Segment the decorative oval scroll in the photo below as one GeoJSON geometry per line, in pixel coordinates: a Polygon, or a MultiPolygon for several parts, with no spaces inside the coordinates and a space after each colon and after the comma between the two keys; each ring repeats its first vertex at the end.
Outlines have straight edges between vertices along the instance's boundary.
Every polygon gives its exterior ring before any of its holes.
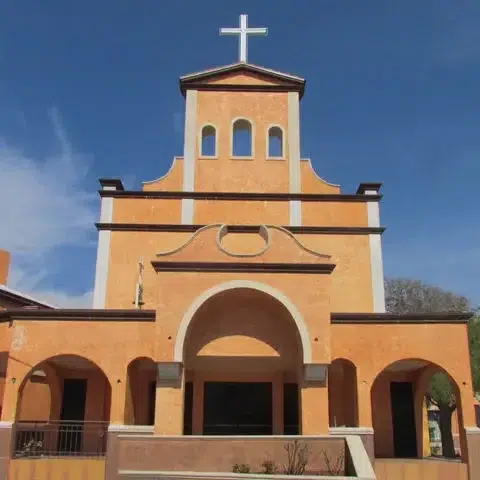
{"type": "Polygon", "coordinates": [[[259,228],[258,235],[264,240],[265,244],[263,248],[256,252],[248,253],[240,253],[232,252],[228,250],[222,245],[222,241],[225,236],[229,233],[227,225],[222,225],[219,229],[217,235],[217,245],[220,250],[227,255],[232,257],[243,258],[250,258],[262,255],[270,246],[269,235],[268,229],[263,224],[259,228]]]}

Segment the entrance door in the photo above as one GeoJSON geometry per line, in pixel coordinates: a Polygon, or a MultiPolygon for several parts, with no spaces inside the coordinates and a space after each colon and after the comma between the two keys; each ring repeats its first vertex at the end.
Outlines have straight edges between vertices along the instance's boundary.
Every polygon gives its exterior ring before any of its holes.
{"type": "Polygon", "coordinates": [[[87,386],[87,379],[65,379],[63,383],[63,392],[60,419],[61,421],[57,443],[57,449],[59,453],[76,452],[81,452],[83,436],[83,424],[85,416],[85,410],[87,386]]]}
{"type": "Polygon", "coordinates": [[[412,382],[391,382],[390,386],[393,429],[394,451],[395,457],[400,458],[413,458],[417,457],[417,446],[416,431],[414,409],[414,402],[412,382]]]}
{"type": "Polygon", "coordinates": [[[204,422],[203,431],[205,435],[272,435],[272,383],[222,382],[204,382],[204,422]]]}
{"type": "Polygon", "coordinates": [[[294,383],[285,383],[283,391],[284,391],[284,435],[299,435],[300,431],[299,426],[299,395],[298,384],[294,383]]]}

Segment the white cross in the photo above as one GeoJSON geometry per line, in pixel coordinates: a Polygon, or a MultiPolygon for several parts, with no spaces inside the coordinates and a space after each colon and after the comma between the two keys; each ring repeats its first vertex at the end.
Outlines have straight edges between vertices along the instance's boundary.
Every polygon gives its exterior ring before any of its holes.
{"type": "Polygon", "coordinates": [[[239,28],[220,28],[220,35],[239,35],[239,62],[247,63],[247,35],[262,35],[266,36],[268,33],[268,29],[263,27],[259,28],[248,28],[247,23],[248,15],[244,14],[240,14],[240,24],[239,28]]]}

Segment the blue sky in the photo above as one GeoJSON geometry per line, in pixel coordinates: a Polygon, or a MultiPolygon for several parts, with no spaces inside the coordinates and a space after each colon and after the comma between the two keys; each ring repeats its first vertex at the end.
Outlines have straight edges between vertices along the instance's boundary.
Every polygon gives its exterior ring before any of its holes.
{"type": "Polygon", "coordinates": [[[452,0],[357,1],[331,0],[276,3],[252,1],[167,2],[122,0],[67,2],[59,0],[29,1],[18,0],[0,2],[0,198],[1,212],[0,247],[14,252],[10,285],[64,305],[89,305],[93,286],[96,233],[93,224],[98,217],[97,178],[106,176],[121,177],[128,188],[139,188],[141,181],[158,177],[167,170],[174,155],[182,154],[184,103],[178,89],[179,75],[237,61],[236,39],[218,36],[218,27],[237,25],[239,13],[248,13],[250,26],[268,26],[268,38],[255,38],[249,42],[249,61],[307,78],[307,89],[301,105],[302,156],[311,158],[318,173],[328,181],[341,184],[344,192],[353,192],[360,181],[384,182],[380,221],[388,228],[383,238],[385,274],[389,276],[409,276],[467,295],[475,305],[480,303],[480,231],[478,191],[480,172],[480,2],[452,0]]]}

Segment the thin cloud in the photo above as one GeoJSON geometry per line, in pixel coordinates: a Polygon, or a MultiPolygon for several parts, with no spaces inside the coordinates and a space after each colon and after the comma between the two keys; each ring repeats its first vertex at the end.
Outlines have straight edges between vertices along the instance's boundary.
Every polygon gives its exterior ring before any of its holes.
{"type": "Polygon", "coordinates": [[[0,135],[0,204],[4,206],[2,210],[2,226],[0,230],[0,248],[11,251],[15,262],[12,266],[9,285],[16,289],[59,305],[83,305],[87,300],[90,293],[72,296],[63,291],[52,291],[48,287],[48,277],[55,266],[55,250],[60,247],[92,245],[92,227],[98,216],[95,193],[84,186],[91,158],[77,152],[70,143],[58,110],[54,108],[47,113],[52,125],[52,134],[58,145],[58,151],[44,158],[27,155],[20,145],[10,143],[0,135]]]}

